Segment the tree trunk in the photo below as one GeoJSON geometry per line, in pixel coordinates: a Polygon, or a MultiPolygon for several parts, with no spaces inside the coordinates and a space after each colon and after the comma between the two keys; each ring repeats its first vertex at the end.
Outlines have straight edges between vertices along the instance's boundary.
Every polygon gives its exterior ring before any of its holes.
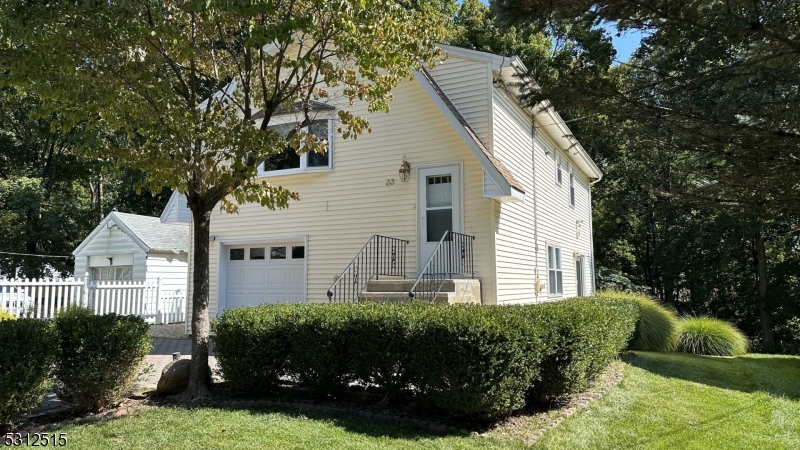
{"type": "Polygon", "coordinates": [[[758,286],[758,294],[757,307],[760,319],[762,330],[763,344],[766,349],[771,349],[774,345],[774,335],[771,324],[771,319],[767,303],[767,266],[765,246],[763,236],[760,228],[755,235],[756,264],[757,268],[756,277],[758,286]]]}
{"type": "Polygon", "coordinates": [[[192,312],[191,316],[192,334],[192,350],[189,383],[186,390],[182,396],[181,401],[188,402],[203,398],[209,394],[211,374],[208,361],[209,355],[209,265],[210,211],[198,212],[193,211],[193,229],[194,235],[192,252],[193,270],[192,312]]]}

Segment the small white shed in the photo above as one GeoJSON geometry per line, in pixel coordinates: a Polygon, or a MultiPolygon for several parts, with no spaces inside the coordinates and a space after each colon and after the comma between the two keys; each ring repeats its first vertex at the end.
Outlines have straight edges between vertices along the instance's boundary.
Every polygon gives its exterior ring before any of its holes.
{"type": "Polygon", "coordinates": [[[189,230],[189,223],[181,223],[162,218],[115,212],[111,212],[72,253],[75,257],[74,277],[82,278],[86,272],[92,281],[155,281],[161,277],[161,292],[186,293],[187,285],[189,230]]]}

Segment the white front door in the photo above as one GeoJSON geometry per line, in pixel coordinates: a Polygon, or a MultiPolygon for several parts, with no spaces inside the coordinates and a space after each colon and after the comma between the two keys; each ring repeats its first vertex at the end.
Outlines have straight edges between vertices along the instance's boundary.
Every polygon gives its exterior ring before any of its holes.
{"type": "Polygon", "coordinates": [[[225,308],[229,309],[244,306],[250,306],[265,303],[300,303],[304,301],[305,287],[305,248],[303,242],[287,242],[283,243],[274,243],[239,245],[234,245],[224,248],[227,265],[225,308]]]}
{"type": "Polygon", "coordinates": [[[417,271],[421,272],[434,250],[446,231],[463,232],[462,221],[461,169],[460,165],[441,166],[420,168],[418,174],[418,197],[417,201],[418,225],[418,256],[417,271]]]}

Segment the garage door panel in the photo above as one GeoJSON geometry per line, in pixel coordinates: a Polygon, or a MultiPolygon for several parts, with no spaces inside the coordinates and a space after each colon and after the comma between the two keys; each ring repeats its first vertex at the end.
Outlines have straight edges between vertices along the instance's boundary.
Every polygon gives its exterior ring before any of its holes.
{"type": "Polygon", "coordinates": [[[264,303],[265,295],[264,293],[248,293],[246,296],[248,305],[255,305],[259,304],[264,303]]]}
{"type": "Polygon", "coordinates": [[[264,285],[265,283],[265,269],[247,269],[247,286],[264,285]]]}
{"type": "Polygon", "coordinates": [[[286,303],[287,295],[288,294],[282,293],[269,293],[268,296],[268,302],[271,303],[286,303]]]}
{"type": "Polygon", "coordinates": [[[294,268],[290,270],[291,284],[294,285],[302,285],[305,281],[305,272],[304,268],[294,268]]]}
{"type": "Polygon", "coordinates": [[[247,285],[247,274],[245,269],[241,268],[229,267],[228,272],[228,276],[227,281],[229,285],[247,285]]]}
{"type": "Polygon", "coordinates": [[[230,308],[245,306],[248,304],[246,300],[246,296],[243,294],[230,293],[230,291],[227,296],[227,307],[230,308]]]}
{"type": "Polygon", "coordinates": [[[269,286],[272,288],[282,287],[286,287],[287,281],[287,269],[283,268],[278,268],[274,269],[269,269],[269,286]]]}

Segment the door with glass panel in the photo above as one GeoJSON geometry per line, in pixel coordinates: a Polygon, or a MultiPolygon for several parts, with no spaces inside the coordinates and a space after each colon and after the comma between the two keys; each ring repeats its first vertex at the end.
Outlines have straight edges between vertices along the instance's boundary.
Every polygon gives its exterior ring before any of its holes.
{"type": "Polygon", "coordinates": [[[460,165],[429,167],[419,169],[417,210],[418,216],[418,259],[417,272],[421,271],[446,231],[463,232],[462,223],[462,209],[460,165]]]}

